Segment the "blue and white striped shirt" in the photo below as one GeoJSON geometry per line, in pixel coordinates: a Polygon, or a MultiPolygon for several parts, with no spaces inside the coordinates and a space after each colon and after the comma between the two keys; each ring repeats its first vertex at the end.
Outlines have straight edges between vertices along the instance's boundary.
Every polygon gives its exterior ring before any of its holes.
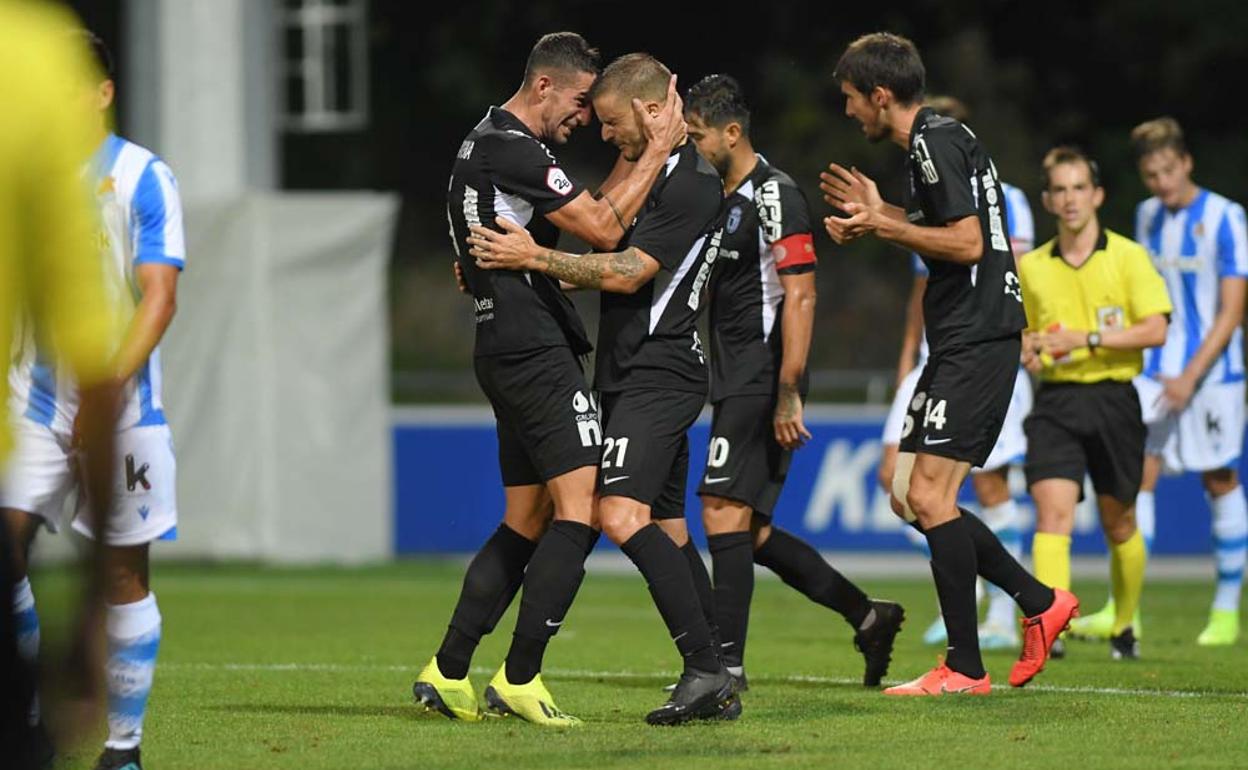
{"type": "MultiPolygon", "coordinates": [[[[1145,351],[1144,374],[1155,378],[1160,376],[1173,377],[1182,373],[1211,329],[1220,304],[1220,282],[1225,277],[1248,277],[1248,240],[1244,207],[1203,187],[1189,206],[1171,212],[1155,197],[1143,201],[1136,210],[1136,240],[1147,248],[1170,293],[1174,308],[1164,346],[1145,351]]],[[[1244,379],[1243,331],[1237,326],[1227,346],[1206,375],[1206,382],[1238,382],[1244,379]]]]}
{"type": "MultiPolygon", "coordinates": [[[[167,165],[147,149],[110,133],[87,168],[94,186],[101,220],[100,243],[106,271],[106,283],[122,312],[122,322],[128,322],[141,296],[135,276],[135,266],[147,263],[171,265],[181,270],[185,264],[185,252],[181,206],[175,179],[167,165]]],[[[74,383],[33,329],[26,329],[20,355],[10,371],[14,412],[62,433],[71,432],[78,401],[74,383]]],[[[158,347],[126,386],[125,399],[118,425],[119,430],[136,426],[164,424],[160,351],[158,347]]]]}

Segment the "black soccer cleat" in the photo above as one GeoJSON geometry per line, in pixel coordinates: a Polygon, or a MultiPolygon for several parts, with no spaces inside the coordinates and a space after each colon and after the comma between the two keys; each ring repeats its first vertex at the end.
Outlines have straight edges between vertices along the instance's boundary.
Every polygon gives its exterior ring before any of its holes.
{"type": "MultiPolygon", "coordinates": [[[[749,690],[748,680],[743,668],[739,668],[740,674],[733,673],[730,667],[729,674],[733,680],[736,693],[741,693],[749,690]]],[[[671,683],[663,687],[663,692],[674,692],[679,683],[671,683]]]]}
{"type": "Polygon", "coordinates": [[[122,750],[105,748],[94,766],[94,770],[142,770],[139,747],[122,750]]]}
{"type": "Polygon", "coordinates": [[[740,701],[735,692],[733,678],[722,668],[716,672],[704,672],[691,669],[683,673],[668,701],[662,706],[646,715],[645,720],[650,725],[676,725],[695,720],[736,719],[741,713],[740,701]]]}
{"type": "Polygon", "coordinates": [[[1113,660],[1138,660],[1140,656],[1138,640],[1136,639],[1132,628],[1128,627],[1118,635],[1110,637],[1111,656],[1113,660]]]}
{"type": "Polygon", "coordinates": [[[865,665],[863,685],[867,687],[877,687],[888,672],[895,639],[904,622],[905,616],[903,607],[895,602],[870,600],[871,606],[875,613],[875,619],[868,628],[856,631],[853,642],[855,647],[864,657],[865,665]]]}

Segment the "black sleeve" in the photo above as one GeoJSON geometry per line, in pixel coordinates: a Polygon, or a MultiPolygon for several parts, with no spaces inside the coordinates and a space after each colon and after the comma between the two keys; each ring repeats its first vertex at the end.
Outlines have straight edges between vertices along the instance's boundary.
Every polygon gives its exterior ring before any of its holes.
{"type": "Polygon", "coordinates": [[[656,259],[664,269],[675,270],[687,255],[699,236],[705,233],[718,214],[722,201],[722,190],[718,179],[691,169],[677,168],[659,193],[657,205],[645,213],[628,239],[629,246],[639,249],[656,259]]]}
{"type": "Polygon", "coordinates": [[[543,215],[551,213],[577,197],[585,188],[566,174],[554,156],[539,142],[528,136],[511,136],[498,142],[490,154],[491,178],[502,191],[519,196],[532,204],[536,213],[543,215]]]}
{"type": "MultiPolygon", "coordinates": [[[[960,124],[946,128],[926,132],[915,141],[914,161],[917,165],[917,182],[919,200],[928,225],[940,225],[977,214],[972,179],[974,172],[965,143],[958,134],[966,131],[960,124]]],[[[964,139],[971,140],[969,134],[964,139]]]]}
{"type": "Polygon", "coordinates": [[[770,245],[796,234],[811,233],[811,220],[808,205],[804,195],[796,185],[777,179],[770,179],[762,184],[756,194],[755,199],[765,238],[770,245]]]}

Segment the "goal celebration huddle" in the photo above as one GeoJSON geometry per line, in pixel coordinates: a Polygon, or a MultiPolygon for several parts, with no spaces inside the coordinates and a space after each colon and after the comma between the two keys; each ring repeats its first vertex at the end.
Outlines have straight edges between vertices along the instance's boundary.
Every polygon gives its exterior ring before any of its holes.
{"type": "Polygon", "coordinates": [[[1244,369],[1241,331],[1248,253],[1243,207],[1197,185],[1181,127],[1169,117],[1147,120],[1127,138],[1151,197],[1140,204],[1131,238],[1106,229],[1096,215],[1105,197],[1095,159],[1076,146],[1056,146],[1035,164],[1057,237],[1036,245],[1033,212],[1023,192],[1005,182],[958,100],[927,94],[924,64],[911,41],[888,32],[865,35],[846,47],[829,79],[867,141],[894,144],[905,158],[904,195],[889,202],[871,177],[830,157],[802,169],[774,167],[753,143],[747,96],[731,74],[711,74],[680,90],[675,75],[654,56],[631,52],[608,63],[577,33],[543,35],[530,52],[519,89],[472,128],[455,154],[446,207],[460,288],[473,299],[475,376],[495,415],[505,506],[497,529],[472,558],[442,640],[412,685],[417,704],[455,720],[507,714],[538,725],[573,728],[583,721],[542,682],[547,649],[577,598],[589,554],[604,533],[637,568],[672,641],[681,674],[644,720],[653,725],[748,718],[747,643],[756,564],[851,626],[854,649],[827,652],[862,657],[862,685],[890,696],[988,695],[994,683],[1023,688],[1064,652],[1069,634],[1106,640],[1109,660],[1141,657],[1139,606],[1154,520],[1153,490],[1162,472],[1200,472],[1212,512],[1218,580],[1208,624],[1193,641],[1209,647],[1235,644],[1248,528],[1248,508],[1235,470],[1243,442],[1244,369]],[[939,609],[927,610],[868,595],[813,547],[772,517],[794,454],[812,437],[802,416],[809,384],[807,358],[814,335],[839,333],[815,324],[817,228],[839,245],[873,237],[911,254],[916,275],[879,479],[911,539],[928,553],[939,609]],[[1089,479],[1110,553],[1111,597],[1093,613],[1070,591],[1070,534],[1089,479]],[[572,132],[596,121],[617,162],[596,187],[574,176],[557,158],[572,132]],[[685,523],[690,429],[708,401],[713,411],[709,446],[691,450],[705,469],[698,487],[710,570],[685,523]],[[937,614],[923,638],[945,648],[934,669],[890,672],[894,644],[907,616],[937,614]],[[1022,564],[1022,517],[1005,481],[1010,466],[1021,466],[1036,512],[1030,571],[1022,564]],[[509,649],[482,691],[468,678],[480,640],[493,631],[511,631],[509,649]],[[566,291],[598,291],[599,322],[593,343],[566,291]],[[1009,672],[986,670],[980,648],[1018,650],[1009,672]],[[959,491],[969,477],[979,503],[978,514],[958,505],[959,491]],[[560,251],[561,232],[588,244],[589,254],[560,251]],[[988,618],[977,621],[980,583],[988,585],[988,618]],[[801,190],[816,180],[823,196],[816,209],[801,190]],[[519,605],[513,628],[497,628],[511,605],[519,605]]]}

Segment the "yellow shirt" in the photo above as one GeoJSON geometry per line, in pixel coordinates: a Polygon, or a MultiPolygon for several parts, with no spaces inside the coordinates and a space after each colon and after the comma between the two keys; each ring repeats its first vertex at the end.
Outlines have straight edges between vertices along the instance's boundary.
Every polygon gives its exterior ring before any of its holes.
{"type": "MultiPolygon", "coordinates": [[[[1029,331],[1042,332],[1059,325],[1063,328],[1093,331],[1128,328],[1148,316],[1172,312],[1172,306],[1163,280],[1154,267],[1145,248],[1131,240],[1103,228],[1093,252],[1078,269],[1062,259],[1056,238],[1023,256],[1018,264],[1029,331]]],[[[1041,381],[1087,383],[1107,380],[1128,381],[1142,370],[1142,351],[1114,350],[1099,348],[1094,352],[1082,346],[1057,361],[1043,355],[1041,381]]]]}
{"type": "MultiPolygon", "coordinates": [[[[5,116],[0,121],[0,360],[9,365],[16,324],[29,319],[52,343],[57,355],[69,365],[79,384],[91,385],[106,378],[117,326],[104,292],[100,255],[93,241],[98,226],[93,202],[82,171],[94,148],[91,126],[96,117],[90,113],[84,90],[103,79],[91,68],[88,50],[67,33],[76,26],[70,16],[38,4],[0,1],[0,101],[5,116]]],[[[8,374],[0,377],[0,462],[11,449],[8,374]]]]}

